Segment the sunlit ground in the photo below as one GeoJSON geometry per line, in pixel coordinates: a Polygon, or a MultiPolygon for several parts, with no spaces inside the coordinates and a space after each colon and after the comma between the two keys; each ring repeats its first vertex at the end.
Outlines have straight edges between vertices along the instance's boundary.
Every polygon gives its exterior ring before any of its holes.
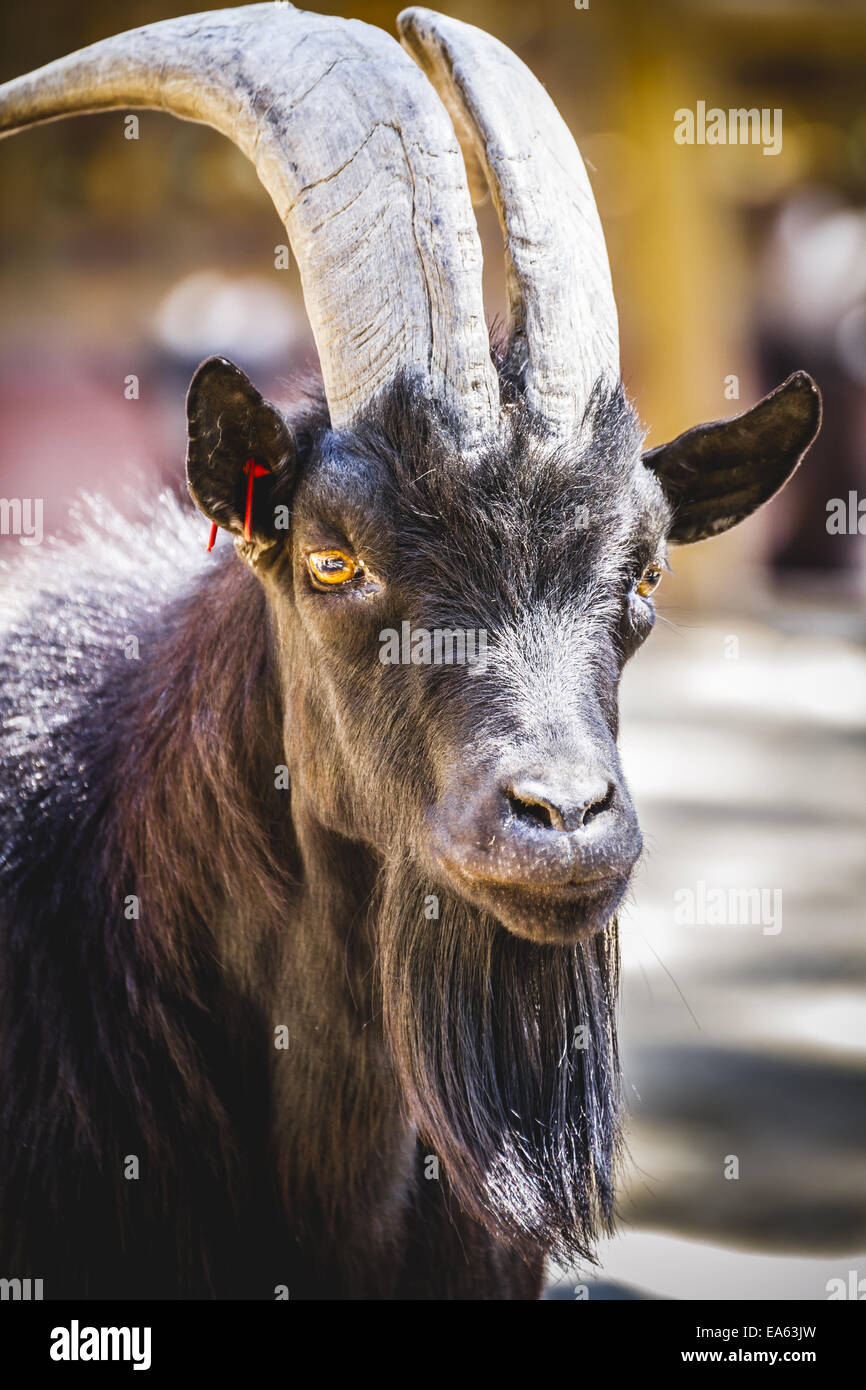
{"type": "MultiPolygon", "coordinates": [[[[784,606],[767,620],[684,618],[674,627],[662,626],[625,674],[623,754],[649,844],[623,924],[622,1039],[630,1114],[628,1169],[621,1199],[621,1234],[602,1246],[599,1278],[650,1297],[826,1299],[828,1279],[866,1278],[866,862],[866,655],[856,640],[808,636],[809,616],[784,606]],[[730,889],[763,889],[762,910],[746,921],[730,889]],[[711,924],[710,901],[727,921],[711,924]]],[[[555,1297],[573,1297],[571,1274],[555,1297]]]]}

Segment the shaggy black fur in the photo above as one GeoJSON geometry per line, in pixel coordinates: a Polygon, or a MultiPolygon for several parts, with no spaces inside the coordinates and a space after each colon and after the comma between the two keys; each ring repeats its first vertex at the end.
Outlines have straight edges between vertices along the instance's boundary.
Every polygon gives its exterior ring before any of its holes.
{"type": "Polygon", "coordinates": [[[8,621],[2,661],[0,1030],[0,1274],[44,1279],[46,1297],[265,1297],[286,1284],[292,1297],[535,1298],[544,1256],[583,1253],[610,1218],[618,1126],[614,1030],[615,930],[565,949],[518,940],[435,875],[426,817],[447,784],[532,732],[556,740],[589,710],[603,738],[615,739],[618,674],[653,622],[650,606],[629,597],[635,578],[657,549],[670,516],[658,487],[639,461],[640,434],[622,395],[596,396],[580,444],[550,450],[502,374],[513,427],[510,444],[461,467],[447,428],[404,381],[356,431],[333,436],[316,401],[291,416],[294,448],[256,494],[256,536],[268,542],[252,572],[229,548],[192,566],[207,527],[164,500],[130,550],[109,514],[79,548],[56,548],[30,562],[30,604],[8,621]],[[415,626],[471,626],[488,630],[494,654],[483,676],[444,667],[382,667],[377,632],[408,618],[415,626]],[[389,581],[386,594],[348,603],[312,591],[302,551],[334,536],[389,581]],[[272,529],[275,506],[292,507],[291,535],[272,529]],[[274,1028],[286,1024],[290,1046],[276,1049],[274,1028]],[[438,918],[424,916],[429,895],[438,897],[438,918]],[[275,785],[286,763],[292,789],[275,785]]]}

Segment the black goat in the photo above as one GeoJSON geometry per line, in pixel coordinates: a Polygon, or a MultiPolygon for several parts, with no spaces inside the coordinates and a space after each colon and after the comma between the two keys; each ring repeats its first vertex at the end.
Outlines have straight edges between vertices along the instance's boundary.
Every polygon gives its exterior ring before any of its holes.
{"type": "Polygon", "coordinates": [[[324,394],[283,416],[224,358],[206,361],[189,388],[188,487],[200,510],[236,542],[192,573],[190,519],[164,500],[130,561],[105,524],[86,544],[31,560],[31,603],[9,623],[3,655],[0,1272],[44,1280],[45,1296],[535,1298],[545,1256],[583,1253],[611,1217],[618,1132],[615,915],[642,844],[615,747],[621,668],[648,635],[667,544],[702,539],[740,521],[782,486],[817,432],[820,408],[815,384],[799,373],[740,419],[701,427],[649,455],[618,379],[615,318],[600,233],[580,160],[545,93],[511,54],[481,32],[420,10],[400,17],[404,40],[469,130],[504,217],[513,309],[503,353],[488,350],[466,177],[446,111],[421,70],[378,30],[261,4],[158,25],[104,43],[0,90],[3,130],[98,105],[158,104],[227,129],[254,157],[287,218],[322,358],[324,394]],[[533,158],[516,162],[513,105],[540,135],[533,158]],[[540,236],[539,197],[560,211],[540,236]],[[312,137],[329,110],[328,148],[312,137]]]}

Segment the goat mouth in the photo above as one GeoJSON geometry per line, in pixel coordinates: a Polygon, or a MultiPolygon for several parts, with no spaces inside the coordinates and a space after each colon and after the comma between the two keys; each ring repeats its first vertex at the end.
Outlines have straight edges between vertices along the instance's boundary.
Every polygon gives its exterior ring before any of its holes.
{"type": "Polygon", "coordinates": [[[622,871],[580,879],[575,878],[560,884],[535,885],[521,882],[505,882],[469,876],[454,864],[444,865],[449,877],[462,896],[497,919],[503,927],[517,936],[538,944],[571,945],[600,933],[610,924],[628,889],[631,873],[622,871]]]}

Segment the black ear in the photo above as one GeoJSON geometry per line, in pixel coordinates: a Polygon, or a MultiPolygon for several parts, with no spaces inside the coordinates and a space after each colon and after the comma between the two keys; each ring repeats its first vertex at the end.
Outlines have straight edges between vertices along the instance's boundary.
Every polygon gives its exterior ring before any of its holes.
{"type": "Polygon", "coordinates": [[[293,478],[296,467],[296,450],[290,431],[276,408],[264,400],[244,373],[227,359],[215,356],[206,360],[194,374],[187,396],[188,435],[187,480],[189,492],[198,507],[210,520],[241,537],[244,529],[250,460],[269,471],[254,477],[250,536],[259,542],[273,540],[276,534],[271,497],[275,486],[293,478]]]}
{"type": "Polygon", "coordinates": [[[735,418],[700,425],[678,436],[674,441],[643,454],[643,462],[654,471],[675,513],[669,539],[675,543],[691,543],[720,533],[739,523],[776,494],[790,478],[818,433],[821,419],[821,397],[817,385],[806,372],[796,372],[749,411],[735,418]]]}

